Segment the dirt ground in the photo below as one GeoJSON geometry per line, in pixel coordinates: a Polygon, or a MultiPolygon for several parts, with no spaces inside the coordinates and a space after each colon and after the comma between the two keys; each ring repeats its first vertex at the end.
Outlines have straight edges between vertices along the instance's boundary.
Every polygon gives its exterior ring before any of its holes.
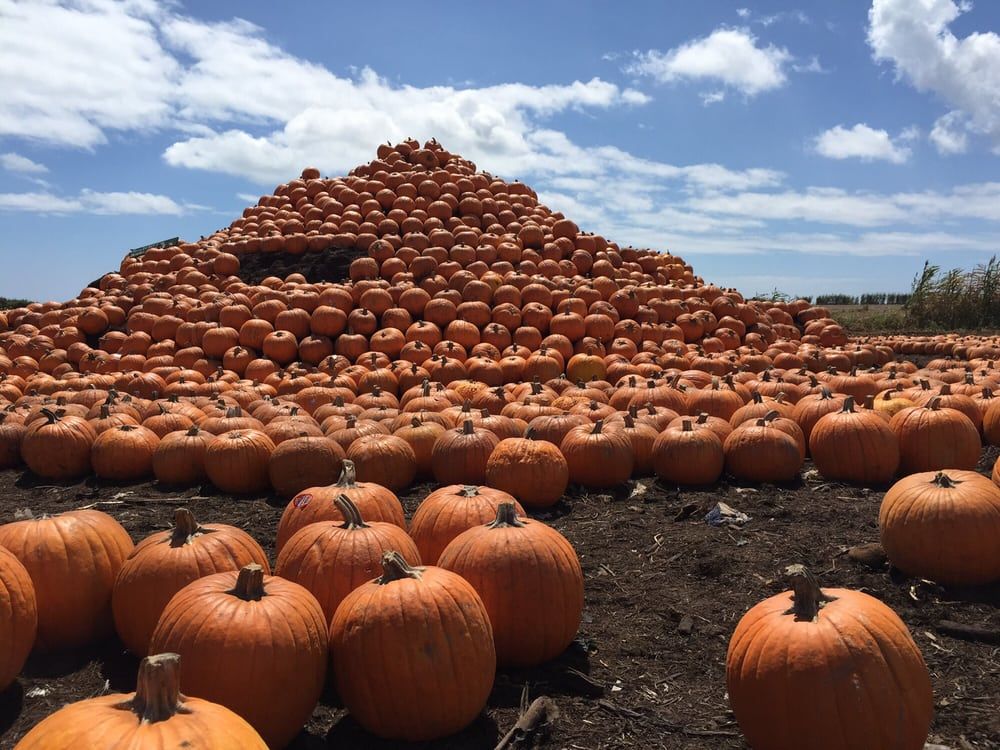
{"type": "MultiPolygon", "coordinates": [[[[499,673],[487,712],[469,729],[447,740],[414,746],[424,748],[492,748],[516,720],[523,688],[532,699],[545,694],[554,700],[560,715],[534,746],[549,748],[707,748],[726,750],[745,747],[726,700],[724,662],[728,638],[740,616],[756,602],[783,589],[779,573],[788,563],[805,562],[826,586],[861,589],[885,601],[906,621],[930,668],[935,696],[935,716],[930,741],[962,750],[1000,748],[1000,646],[957,640],[934,630],[941,618],[1000,629],[1000,586],[972,591],[945,591],[929,583],[905,580],[882,564],[872,568],[852,561],[845,552],[852,546],[877,541],[877,513],[883,492],[823,482],[807,463],[803,481],[793,486],[742,486],[726,483],[704,490],[676,490],[645,478],[606,495],[572,491],[554,513],[540,516],[568,537],[580,555],[586,578],[586,607],[579,638],[562,658],[537,670],[499,673]],[[713,527],[704,522],[705,512],[721,500],[752,517],[743,527],[713,527]]],[[[201,487],[182,493],[163,491],[154,484],[120,487],[88,481],[66,486],[43,485],[15,471],[0,472],[0,522],[11,521],[15,510],[29,505],[36,513],[95,507],[114,515],[137,540],[168,526],[175,506],[188,506],[201,521],[231,523],[249,531],[273,555],[274,532],[284,504],[274,498],[233,499],[201,487]]],[[[112,691],[132,691],[137,663],[114,638],[84,652],[31,661],[19,681],[0,696],[0,748],[11,748],[33,724],[65,703],[112,691]]],[[[329,691],[292,748],[388,748],[400,745],[378,742],[357,727],[329,691]]],[[[409,515],[431,487],[418,486],[402,498],[409,515]]],[[[998,452],[989,448],[979,469],[988,471],[998,452]]]]}

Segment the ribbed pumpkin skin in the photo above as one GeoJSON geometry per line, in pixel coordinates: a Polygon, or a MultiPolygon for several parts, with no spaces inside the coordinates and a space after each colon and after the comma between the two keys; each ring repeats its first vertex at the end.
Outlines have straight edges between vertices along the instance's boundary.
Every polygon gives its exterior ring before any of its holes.
{"type": "Polygon", "coordinates": [[[599,488],[610,487],[627,481],[632,473],[634,458],[631,441],[623,430],[606,427],[600,421],[592,425],[582,425],[569,431],[559,447],[568,464],[570,481],[588,487],[599,488]]]}
{"type": "Polygon", "coordinates": [[[283,547],[295,532],[309,524],[324,521],[343,521],[344,517],[333,501],[340,494],[345,494],[357,507],[366,521],[386,521],[406,530],[406,521],[401,503],[392,491],[375,483],[355,481],[353,462],[346,460],[340,480],[334,485],[307,488],[293,497],[286,507],[279,522],[276,541],[276,552],[280,554],[283,547]]]}
{"type": "Polygon", "coordinates": [[[151,638],[150,651],[180,653],[184,664],[181,680],[182,691],[226,706],[248,721],[272,749],[284,747],[294,738],[313,711],[324,685],[328,644],[326,621],[317,600],[300,585],[274,576],[264,576],[265,596],[256,601],[245,601],[233,593],[239,574],[227,571],[196,580],[177,593],[168,603],[151,638]]]}
{"type": "Polygon", "coordinates": [[[493,685],[496,663],[492,630],[486,608],[472,586],[458,575],[437,567],[423,567],[419,579],[404,578],[380,585],[379,581],[368,582],[351,593],[338,608],[330,629],[331,659],[338,692],[350,712],[363,728],[381,738],[406,741],[426,741],[454,734],[473,722],[485,706],[493,685]]]}
{"type": "Polygon", "coordinates": [[[889,425],[897,437],[900,449],[900,471],[905,474],[945,469],[974,469],[979,459],[982,447],[978,431],[968,417],[955,410],[929,406],[904,409],[891,418],[889,425]]]}
{"type": "Polygon", "coordinates": [[[224,492],[235,494],[247,494],[265,492],[270,486],[268,469],[270,457],[275,448],[273,443],[264,433],[254,430],[234,430],[219,435],[208,444],[205,456],[205,466],[208,477],[213,485],[224,492]]]}
{"type": "Polygon", "coordinates": [[[436,565],[440,554],[453,539],[466,530],[492,521],[501,502],[514,502],[518,515],[526,515],[524,509],[513,496],[501,490],[484,486],[464,485],[450,485],[431,492],[421,503],[411,518],[410,535],[419,549],[422,561],[428,565],[436,565]]]}
{"type": "Polygon", "coordinates": [[[92,447],[91,456],[93,471],[99,478],[117,481],[132,481],[142,479],[152,475],[152,458],[160,440],[152,431],[144,427],[133,425],[123,425],[106,431],[97,436],[92,447]]]}
{"type": "Polygon", "coordinates": [[[696,429],[685,429],[682,422],[681,428],[670,427],[658,435],[653,445],[653,468],[659,478],[667,482],[685,485],[703,485],[713,483],[719,479],[723,470],[725,460],[722,442],[714,431],[706,426],[696,429]]]}
{"type": "Polygon", "coordinates": [[[499,442],[497,436],[487,430],[463,425],[445,432],[436,442],[432,450],[432,470],[435,481],[441,484],[480,484],[485,482],[486,465],[491,454],[499,442]]]}
{"type": "Polygon", "coordinates": [[[564,493],[569,482],[569,469],[565,458],[556,446],[547,441],[524,438],[508,438],[498,443],[486,464],[486,484],[511,494],[527,507],[547,507],[556,504],[564,493]]]}
{"type": "Polygon", "coordinates": [[[205,456],[208,445],[213,436],[194,427],[187,431],[168,434],[161,439],[154,453],[152,465],[154,475],[159,482],[170,485],[186,486],[196,484],[206,479],[205,456]]]}
{"type": "Polygon", "coordinates": [[[417,460],[413,448],[402,438],[390,435],[372,435],[357,438],[347,450],[347,457],[355,463],[358,478],[363,481],[371,481],[376,482],[394,491],[405,489],[413,482],[417,471],[417,460]]]}
{"type": "Polygon", "coordinates": [[[34,586],[38,612],[38,628],[35,648],[40,651],[74,648],[89,644],[113,632],[111,597],[114,582],[124,561],[133,549],[133,543],[127,532],[111,516],[95,510],[78,510],[55,516],[14,522],[0,527],[0,544],[15,555],[28,572],[34,586]]]}
{"type": "Polygon", "coordinates": [[[984,476],[972,471],[945,470],[941,480],[938,472],[924,472],[905,477],[892,486],[884,497],[879,514],[881,541],[892,564],[907,574],[951,585],[978,585],[1000,580],[1000,489],[984,476]]]}
{"type": "MultiPolygon", "coordinates": [[[[151,535],[140,542],[126,560],[116,580],[112,597],[112,607],[116,631],[128,650],[139,657],[147,654],[150,639],[162,612],[172,597],[189,583],[207,575],[227,571],[236,571],[250,563],[260,564],[266,572],[270,570],[266,554],[251,536],[239,528],[222,524],[198,524],[191,518],[196,529],[189,535],[176,528],[151,535]]],[[[178,526],[185,522],[178,520],[178,526]]]]}
{"type": "Polygon", "coordinates": [[[382,522],[373,522],[360,527],[329,521],[312,524],[299,530],[282,549],[276,563],[276,575],[300,584],[313,594],[322,607],[327,623],[331,622],[338,606],[348,594],[359,586],[381,575],[381,558],[387,551],[397,550],[410,565],[420,565],[420,554],[415,543],[404,530],[393,524],[382,522]]]}
{"type": "Polygon", "coordinates": [[[823,589],[826,594],[838,598],[820,609],[817,622],[798,621],[787,612],[793,603],[790,591],[756,604],[739,622],[731,639],[727,655],[727,685],[730,703],[749,746],[758,750],[921,750],[927,736],[933,710],[930,680],[921,655],[904,624],[891,609],[864,593],[843,589],[823,589]]]}
{"type": "Polygon", "coordinates": [[[0,692],[4,691],[14,680],[20,672],[34,644],[37,630],[37,606],[33,584],[27,571],[14,555],[0,546],[0,692]]]}
{"type": "Polygon", "coordinates": [[[196,750],[269,750],[264,741],[246,721],[225,707],[199,698],[177,695],[175,684],[172,690],[161,687],[151,690],[153,698],[163,704],[173,703],[173,710],[164,718],[153,721],[142,718],[142,709],[131,705],[137,694],[111,694],[80,701],[63,707],[40,722],[15,746],[15,750],[111,750],[176,750],[181,747],[196,750]]]}
{"type": "Polygon", "coordinates": [[[461,534],[448,545],[440,556],[439,565],[460,575],[470,582],[482,599],[492,624],[498,664],[510,666],[534,666],[559,656],[575,638],[581,620],[584,601],[583,573],[577,556],[571,544],[557,531],[538,521],[522,518],[515,525],[491,524],[475,527],[461,534]]]}
{"type": "Polygon", "coordinates": [[[23,423],[10,419],[6,413],[0,412],[0,470],[18,466],[22,463],[21,452],[21,446],[27,429],[23,423]]]}
{"type": "Polygon", "coordinates": [[[827,414],[841,409],[846,398],[843,394],[831,394],[827,388],[819,393],[805,396],[797,402],[791,416],[799,425],[808,444],[812,430],[819,419],[827,414]]]}
{"type": "Polygon", "coordinates": [[[819,419],[813,428],[809,440],[810,452],[817,469],[825,479],[868,484],[882,484],[891,480],[899,467],[900,458],[898,441],[895,434],[883,419],[873,413],[846,410],[830,413],[819,419]]]}
{"type": "Polygon", "coordinates": [[[59,480],[79,478],[91,473],[91,447],[96,437],[95,429],[84,419],[73,416],[64,416],[52,422],[41,420],[28,427],[21,444],[21,454],[25,463],[31,471],[40,477],[59,480]]]}
{"type": "Polygon", "coordinates": [[[757,482],[790,481],[797,476],[802,463],[799,446],[791,436],[774,428],[751,423],[746,423],[731,433],[724,443],[725,461],[725,470],[736,478],[757,482]]]}
{"type": "Polygon", "coordinates": [[[305,436],[288,439],[278,444],[270,457],[268,466],[269,480],[276,493],[282,497],[289,498],[307,487],[333,483],[340,474],[344,457],[344,451],[338,444],[324,437],[305,436]]]}

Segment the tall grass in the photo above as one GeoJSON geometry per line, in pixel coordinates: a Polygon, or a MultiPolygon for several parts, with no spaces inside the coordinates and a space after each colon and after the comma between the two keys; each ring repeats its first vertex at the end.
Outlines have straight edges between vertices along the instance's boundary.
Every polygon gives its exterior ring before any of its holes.
{"type": "Polygon", "coordinates": [[[916,326],[952,330],[1000,329],[1000,262],[994,255],[989,261],[970,270],[956,269],[942,271],[940,267],[926,262],[921,272],[915,276],[910,298],[904,308],[908,319],[916,326]]]}

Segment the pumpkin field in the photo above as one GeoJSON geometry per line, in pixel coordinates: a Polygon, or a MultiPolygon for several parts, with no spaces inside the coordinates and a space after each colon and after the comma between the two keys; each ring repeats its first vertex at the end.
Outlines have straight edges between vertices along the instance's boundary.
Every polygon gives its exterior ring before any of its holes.
{"type": "Polygon", "coordinates": [[[530,186],[497,178],[437,142],[379,145],[374,159],[337,178],[308,167],[212,235],[130,255],[67,302],[35,302],[0,312],[0,748],[160,747],[251,748],[754,748],[758,750],[987,750],[1000,744],[1000,337],[970,334],[852,336],[825,308],[801,301],[756,300],[712,283],[672,252],[621,246],[542,204],[530,186]]]}

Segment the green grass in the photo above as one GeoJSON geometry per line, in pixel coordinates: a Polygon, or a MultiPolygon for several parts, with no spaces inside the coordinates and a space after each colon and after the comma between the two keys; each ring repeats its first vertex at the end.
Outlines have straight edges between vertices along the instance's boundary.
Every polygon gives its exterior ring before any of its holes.
{"type": "Polygon", "coordinates": [[[0,297],[0,310],[12,309],[26,306],[31,303],[31,300],[23,299],[13,299],[2,297],[0,297]]]}

